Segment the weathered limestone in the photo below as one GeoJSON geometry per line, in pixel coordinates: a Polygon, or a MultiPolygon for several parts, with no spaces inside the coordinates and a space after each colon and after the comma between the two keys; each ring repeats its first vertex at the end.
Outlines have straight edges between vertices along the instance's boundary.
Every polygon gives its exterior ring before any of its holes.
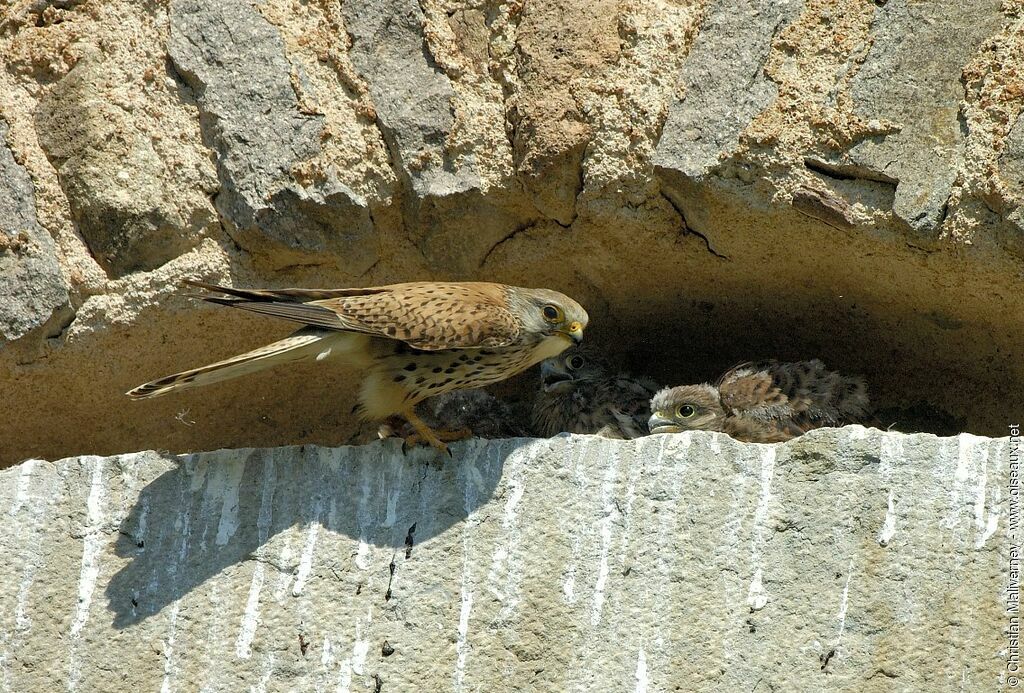
{"type": "Polygon", "coordinates": [[[877,39],[852,84],[852,96],[863,119],[880,119],[899,124],[899,132],[862,141],[849,152],[850,159],[868,170],[867,178],[894,180],[897,184],[892,212],[924,236],[934,235],[946,212],[967,136],[959,110],[963,98],[962,67],[983,42],[1000,28],[999,0],[989,0],[947,7],[898,2],[888,3],[878,10],[875,27],[877,39]]]}
{"type": "MultiPolygon", "coordinates": [[[[0,465],[89,453],[346,444],[358,433],[351,407],[357,373],[311,364],[146,402],[128,402],[122,393],[142,382],[266,343],[289,330],[275,321],[201,305],[180,295],[181,281],[196,278],[248,286],[363,286],[419,279],[493,280],[562,290],[584,304],[593,318],[586,337],[624,367],[668,384],[705,381],[744,360],[822,358],[830,367],[866,377],[881,425],[914,431],[1000,435],[1007,420],[1022,418],[1024,294],[1020,263],[1024,255],[1024,14],[1020,0],[982,0],[950,6],[906,0],[689,0],[560,0],[469,3],[457,0],[151,0],[14,3],[0,15],[0,121],[9,155],[0,186],[0,210],[14,209],[33,239],[32,254],[0,250],[0,389],[9,405],[0,419],[0,465]]],[[[537,380],[527,374],[500,394],[526,408],[537,380]]]]}
{"type": "Polygon", "coordinates": [[[620,441],[581,436],[458,443],[452,461],[420,448],[403,459],[396,441],[360,447],[226,450],[177,458],[155,452],[26,463],[0,472],[0,504],[6,514],[0,545],[0,683],[11,690],[494,690],[994,690],[1004,667],[1010,439],[895,434],[850,427],[816,431],[784,445],[742,445],[722,435],[699,433],[620,441]]]}
{"type": "Polygon", "coordinates": [[[50,321],[55,321],[56,333],[64,326],[60,323],[69,315],[67,282],[61,274],[52,238],[39,226],[35,213],[32,182],[24,168],[18,165],[5,141],[8,129],[0,119],[0,278],[0,347],[5,341],[17,339],[50,321]]]}
{"type": "Polygon", "coordinates": [[[803,3],[794,0],[775,2],[717,0],[709,4],[706,17],[682,67],[680,78],[682,98],[670,105],[663,132],[654,157],[654,165],[668,171],[677,171],[690,178],[703,178],[720,163],[720,157],[733,154],[739,146],[739,138],[756,115],[764,110],[777,97],[777,86],[762,73],[773,38],[803,10],[803,3]],[[745,82],[745,88],[737,91],[737,85],[745,82]]]}
{"type": "Polygon", "coordinates": [[[322,264],[332,255],[344,255],[352,268],[368,268],[377,258],[366,201],[334,177],[307,187],[293,182],[293,168],[318,153],[324,117],[301,111],[280,32],[244,0],[211,3],[198,0],[177,0],[171,3],[168,55],[196,96],[206,137],[217,152],[221,191],[217,198],[219,211],[230,225],[232,235],[239,244],[278,267],[302,263],[322,264]]]}

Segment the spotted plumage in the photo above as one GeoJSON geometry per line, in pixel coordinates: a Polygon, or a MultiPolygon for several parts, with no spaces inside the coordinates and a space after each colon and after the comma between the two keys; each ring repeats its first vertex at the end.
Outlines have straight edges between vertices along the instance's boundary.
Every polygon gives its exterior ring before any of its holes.
{"type": "Polygon", "coordinates": [[[532,415],[533,428],[538,435],[548,437],[563,432],[597,434],[614,438],[635,438],[647,434],[647,420],[650,414],[648,404],[657,387],[653,381],[624,374],[614,375],[611,367],[596,349],[585,346],[574,346],[557,356],[544,361],[541,366],[541,389],[535,400],[532,415]]]}
{"type": "Polygon", "coordinates": [[[338,359],[365,372],[357,407],[366,420],[382,420],[397,414],[407,419],[422,439],[443,450],[444,443],[416,415],[413,408],[426,397],[497,383],[580,341],[589,316],[573,299],[552,290],[522,288],[484,282],[418,282],[357,289],[315,290],[244,290],[190,281],[191,284],[228,296],[202,296],[207,301],[306,324],[287,338],[240,356],[152,381],[126,393],[137,400],[233,378],[278,364],[307,359],[338,359]]]}
{"type": "Polygon", "coordinates": [[[845,376],[827,369],[820,360],[791,363],[767,362],[740,365],[725,373],[716,385],[704,384],[667,388],[657,393],[651,401],[652,415],[648,424],[652,433],[675,432],[687,430],[707,430],[723,432],[739,440],[750,442],[778,442],[788,440],[814,428],[836,426],[862,421],[867,416],[869,403],[865,383],[861,378],[845,376]]]}

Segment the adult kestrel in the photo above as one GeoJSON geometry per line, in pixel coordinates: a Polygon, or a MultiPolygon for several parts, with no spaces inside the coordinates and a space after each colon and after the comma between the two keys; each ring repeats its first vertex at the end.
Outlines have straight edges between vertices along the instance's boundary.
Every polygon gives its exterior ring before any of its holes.
{"type": "Polygon", "coordinates": [[[430,396],[488,385],[510,377],[582,340],[589,315],[576,301],[554,290],[522,288],[486,282],[417,282],[375,287],[325,290],[288,289],[278,290],[246,290],[195,282],[189,283],[230,297],[202,296],[207,301],[306,324],[287,338],[228,359],[149,382],[126,393],[137,400],[233,378],[280,364],[306,359],[337,359],[366,373],[359,395],[357,409],[365,420],[383,420],[396,414],[405,418],[416,430],[419,439],[441,450],[448,450],[442,439],[449,431],[436,433],[413,412],[416,404],[430,396]]]}
{"type": "Polygon", "coordinates": [[[614,375],[608,362],[599,355],[595,348],[575,346],[556,356],[545,360],[541,366],[541,390],[535,399],[532,417],[535,433],[548,438],[560,432],[598,434],[614,438],[637,438],[647,433],[647,420],[650,414],[649,401],[658,387],[653,381],[624,374],[614,375]]]}
{"type": "Polygon", "coordinates": [[[767,362],[740,365],[725,373],[715,386],[708,384],[682,386],[661,390],[652,399],[649,425],[651,433],[664,433],[688,430],[706,430],[724,432],[740,441],[772,443],[788,440],[814,428],[837,426],[858,422],[866,416],[869,404],[864,379],[842,375],[827,369],[820,360],[791,363],[767,362]]]}

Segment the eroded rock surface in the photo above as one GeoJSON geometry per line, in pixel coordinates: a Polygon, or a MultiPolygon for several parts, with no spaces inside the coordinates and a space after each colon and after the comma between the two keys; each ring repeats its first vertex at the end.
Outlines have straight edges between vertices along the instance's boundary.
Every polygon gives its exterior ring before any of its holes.
{"type": "Polygon", "coordinates": [[[17,163],[6,143],[8,127],[0,120],[0,278],[0,344],[23,336],[38,327],[69,312],[68,285],[60,269],[53,240],[39,225],[35,213],[33,185],[27,171],[17,163]]]}
{"type": "Polygon", "coordinates": [[[0,503],[9,513],[0,541],[0,678],[13,690],[215,689],[312,690],[318,687],[393,690],[784,690],[986,690],[999,686],[1004,666],[1006,558],[1010,549],[1008,480],[1010,439],[895,434],[852,427],[817,431],[783,445],[743,445],[717,434],[695,433],[620,442],[586,436],[457,443],[452,461],[421,449],[404,458],[396,441],[361,447],[228,450],[176,458],[154,452],[27,463],[0,472],[0,503]]]}
{"type": "MultiPolygon", "coordinates": [[[[915,431],[994,433],[1021,416],[1024,242],[1021,113],[1024,103],[1024,6],[996,0],[939,7],[910,1],[669,2],[560,0],[542,3],[222,1],[15,3],[0,19],[0,114],[17,181],[1,203],[39,226],[32,256],[0,255],[0,323],[7,339],[0,351],[0,384],[12,406],[0,427],[0,462],[155,448],[174,450],[350,441],[358,425],[350,414],[356,374],[311,364],[137,404],[122,394],[141,382],[251,348],[283,335],[287,325],[196,303],[179,295],[182,279],[196,278],[249,286],[354,286],[428,278],[497,281],[559,289],[582,301],[592,317],[587,340],[603,345],[622,367],[670,384],[709,380],[742,360],[820,358],[833,368],[866,377],[882,424],[915,431]]],[[[529,373],[501,391],[526,407],[537,380],[529,373]]]]}

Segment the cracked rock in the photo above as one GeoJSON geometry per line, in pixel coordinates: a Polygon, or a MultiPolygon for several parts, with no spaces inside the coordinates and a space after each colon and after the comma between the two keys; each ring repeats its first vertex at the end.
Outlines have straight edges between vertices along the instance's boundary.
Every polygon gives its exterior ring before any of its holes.
{"type": "Polygon", "coordinates": [[[16,339],[54,319],[60,320],[70,312],[68,286],[60,270],[53,239],[36,221],[34,187],[27,171],[17,163],[6,143],[7,125],[0,119],[0,279],[0,349],[6,341],[16,339]]]}
{"type": "Polygon", "coordinates": [[[803,10],[803,3],[797,0],[768,2],[716,0],[711,6],[683,66],[679,81],[682,97],[670,104],[667,119],[653,158],[656,167],[698,179],[706,175],[737,148],[740,136],[752,119],[775,99],[778,89],[762,72],[773,38],[803,10]]]}
{"type": "Polygon", "coordinates": [[[1004,21],[999,12],[1000,0],[984,0],[940,6],[906,1],[889,2],[875,11],[874,43],[851,86],[856,112],[865,119],[887,119],[901,126],[899,133],[866,139],[849,150],[850,160],[898,183],[892,211],[918,233],[931,237],[942,222],[962,157],[965,133],[958,114],[964,91],[960,81],[962,67],[984,39],[998,30],[1004,21]]]}
{"type": "MultiPolygon", "coordinates": [[[[134,271],[154,269],[196,246],[206,228],[216,225],[216,216],[207,197],[213,190],[212,166],[196,157],[196,164],[180,170],[175,156],[168,160],[159,139],[166,133],[161,120],[132,101],[143,88],[141,76],[97,50],[89,50],[84,59],[51,89],[39,104],[36,119],[40,142],[57,171],[79,232],[96,260],[111,276],[121,276],[134,271]]],[[[195,145],[177,143],[171,146],[187,150],[195,145]]]]}
{"type": "Polygon", "coordinates": [[[218,172],[222,188],[215,201],[226,222],[228,231],[240,245],[275,267],[299,264],[322,264],[341,257],[347,268],[358,274],[378,259],[367,201],[329,175],[309,181],[298,182],[292,170],[318,153],[323,120],[321,115],[302,112],[292,82],[292,72],[279,31],[249,3],[239,0],[210,3],[199,0],[181,0],[171,4],[168,56],[194,93],[199,106],[205,139],[217,154],[218,172]]]}
{"type": "Polygon", "coordinates": [[[372,0],[357,0],[341,5],[346,28],[352,39],[349,55],[360,75],[368,84],[380,128],[403,177],[409,181],[417,197],[444,196],[479,188],[480,180],[470,161],[456,162],[452,160],[446,146],[454,122],[452,101],[455,95],[449,80],[438,68],[431,57],[423,33],[424,16],[417,0],[399,0],[383,3],[372,0]]]}

